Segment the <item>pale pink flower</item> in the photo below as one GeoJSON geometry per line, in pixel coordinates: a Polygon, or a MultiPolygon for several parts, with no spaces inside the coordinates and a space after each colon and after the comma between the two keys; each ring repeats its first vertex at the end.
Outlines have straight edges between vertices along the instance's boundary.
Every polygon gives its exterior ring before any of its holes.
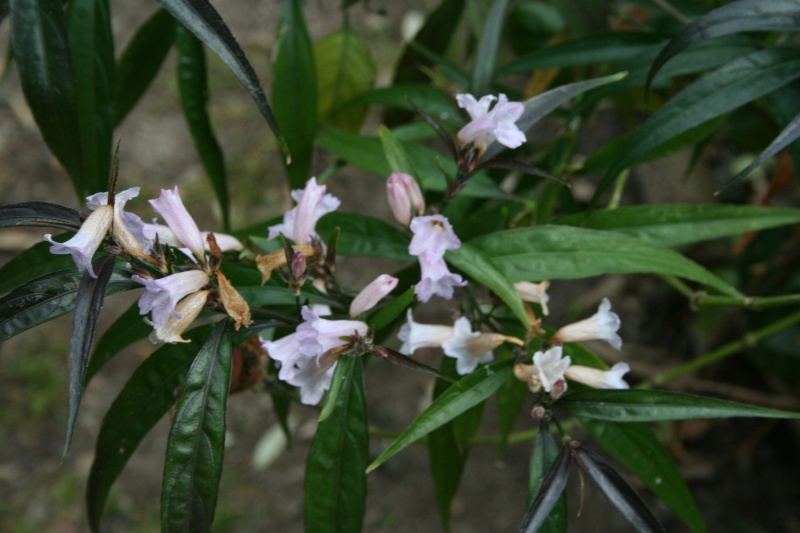
{"type": "Polygon", "coordinates": [[[461,276],[450,272],[444,259],[440,257],[430,260],[427,254],[422,254],[419,258],[421,269],[421,280],[415,286],[415,293],[419,301],[425,303],[434,295],[436,295],[444,299],[452,299],[455,287],[463,287],[468,284],[461,276]]]}
{"type": "MultiPolygon", "coordinates": [[[[146,236],[144,230],[144,223],[140,217],[123,209],[126,203],[139,195],[140,187],[134,187],[114,194],[114,219],[112,227],[112,233],[120,246],[128,252],[139,257],[150,252],[153,243],[151,239],[146,236]]],[[[108,192],[102,192],[91,195],[86,198],[87,207],[93,210],[108,204],[108,192]]]]}
{"type": "Polygon", "coordinates": [[[473,332],[469,320],[465,317],[460,317],[454,324],[454,335],[441,344],[445,355],[456,359],[456,369],[461,376],[473,372],[479,363],[489,363],[494,360],[493,349],[505,341],[505,336],[499,334],[489,333],[473,332]]]}
{"type": "Polygon", "coordinates": [[[414,235],[409,246],[409,254],[417,256],[425,256],[432,260],[442,258],[447,250],[455,250],[459,248],[461,243],[448,220],[443,215],[415,216],[411,221],[409,226],[414,235]]]}
{"type": "Polygon", "coordinates": [[[572,342],[592,340],[603,340],[616,349],[620,350],[622,346],[622,339],[617,333],[621,323],[619,316],[611,311],[611,304],[608,298],[604,298],[598,308],[598,311],[592,317],[563,327],[554,334],[553,340],[564,342],[572,342]]]}
{"type": "MultiPolygon", "coordinates": [[[[155,223],[144,223],[142,231],[146,238],[153,242],[158,235],[159,243],[168,245],[179,249],[188,255],[192,255],[192,253],[188,248],[184,248],[183,245],[168,226],[155,223]]],[[[213,232],[217,244],[222,252],[243,250],[243,244],[236,238],[231,235],[221,233],[213,232]]],[[[201,230],[200,235],[204,243],[204,249],[210,252],[210,248],[207,239],[210,232],[201,230]]]]}
{"type": "Polygon", "coordinates": [[[43,238],[52,244],[50,252],[54,254],[71,254],[74,261],[79,271],[87,271],[91,277],[96,278],[91,262],[95,253],[111,228],[115,212],[111,206],[103,205],[94,210],[84,222],[78,232],[70,239],[63,243],[59,243],[53,240],[51,234],[45,234],[43,238]]]}
{"type": "Polygon", "coordinates": [[[524,104],[517,102],[509,102],[505,94],[501,94],[496,98],[492,95],[487,95],[476,101],[471,94],[460,94],[456,96],[459,107],[464,108],[470,116],[472,120],[460,130],[457,136],[460,144],[467,145],[471,143],[482,152],[487,148],[491,141],[495,139],[501,144],[510,148],[517,148],[526,141],[525,134],[514,124],[524,113],[524,104]],[[495,99],[498,101],[490,111],[491,104],[495,99]]]}
{"type": "Polygon", "coordinates": [[[349,312],[351,317],[355,317],[371,309],[384,297],[390,293],[397,285],[400,280],[387,274],[382,274],[365,287],[352,301],[349,312]]]}
{"type": "Polygon", "coordinates": [[[210,283],[208,274],[200,270],[190,270],[170,275],[159,279],[147,279],[136,275],[132,276],[133,280],[144,285],[146,290],[140,297],[138,303],[140,314],[144,315],[151,311],[153,325],[157,328],[164,327],[171,316],[181,318],[175,308],[183,298],[201,289],[210,283]]]}
{"type": "Polygon", "coordinates": [[[318,185],[314,177],[307,181],[305,188],[292,191],[291,196],[297,203],[296,207],[285,213],[282,223],[269,227],[269,239],[277,238],[281,233],[287,238],[298,244],[309,244],[311,236],[315,234],[314,230],[317,222],[324,215],[334,211],[338,208],[341,202],[331,194],[326,194],[326,185],[318,185]]]}
{"type": "Polygon", "coordinates": [[[411,355],[418,349],[428,347],[441,347],[442,343],[453,337],[454,333],[454,328],[450,326],[421,324],[414,321],[411,309],[407,310],[407,323],[403,325],[398,333],[398,339],[403,342],[399,352],[407,355],[411,355]]]}
{"type": "Polygon", "coordinates": [[[162,189],[160,197],[149,201],[153,208],[165,221],[180,244],[189,249],[196,258],[202,262],[205,262],[205,243],[194,220],[188,212],[181,200],[177,184],[172,191],[162,189]]]}
{"type": "Polygon", "coordinates": [[[395,172],[391,174],[387,180],[387,195],[390,206],[395,217],[401,225],[408,226],[413,216],[421,215],[425,210],[425,204],[423,195],[418,184],[414,178],[408,174],[395,172]]]}
{"type": "Polygon", "coordinates": [[[186,343],[191,341],[182,338],[182,334],[194,321],[206,305],[210,290],[201,290],[188,295],[182,299],[175,308],[175,312],[169,316],[165,324],[160,327],[155,327],[153,332],[148,336],[151,343],[156,344],[160,342],[171,343],[186,343]]]}

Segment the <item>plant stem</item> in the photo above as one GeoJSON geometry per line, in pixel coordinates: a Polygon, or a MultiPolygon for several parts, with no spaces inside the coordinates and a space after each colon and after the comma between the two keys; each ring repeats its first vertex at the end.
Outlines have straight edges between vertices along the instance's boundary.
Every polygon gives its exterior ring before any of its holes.
{"type": "Polygon", "coordinates": [[[678,291],[690,299],[693,308],[698,308],[702,306],[714,306],[743,307],[747,309],[758,310],[766,308],[800,304],[800,294],[757,297],[750,296],[744,297],[715,296],[707,294],[701,291],[693,291],[690,287],[680,280],[672,276],[665,275],[661,278],[678,291]]]}
{"type": "Polygon", "coordinates": [[[620,173],[615,182],[613,192],[612,190],[612,195],[607,207],[608,210],[612,210],[617,208],[619,204],[625,184],[629,175],[629,170],[625,170],[620,173]]]}

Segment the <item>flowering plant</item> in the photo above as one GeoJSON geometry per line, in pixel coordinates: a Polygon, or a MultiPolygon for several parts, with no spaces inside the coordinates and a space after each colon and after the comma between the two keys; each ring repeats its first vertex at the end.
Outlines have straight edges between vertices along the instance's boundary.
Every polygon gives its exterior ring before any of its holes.
{"type": "MultiPolygon", "coordinates": [[[[469,29],[454,31],[465,3],[445,0],[407,45],[392,72],[378,77],[368,42],[349,24],[314,44],[299,0],[283,2],[274,43],[271,104],[242,48],[207,0],[164,0],[115,64],[108,4],[89,1],[10,1],[12,53],[34,121],[84,204],[79,208],[38,200],[0,205],[0,228],[45,227],[38,242],[0,267],[0,342],[72,311],[65,457],[76,433],[85,389],[117,354],[146,338],[155,348],[130,376],[100,424],[86,491],[89,528],[98,532],[113,509],[112,488],[144,437],[165,417],[170,419],[160,503],[162,531],[210,531],[214,522],[226,448],[235,445],[236,427],[227,414],[239,398],[269,397],[270,407],[247,400],[248,422],[267,432],[254,457],[274,457],[292,440],[305,454],[303,516],[307,532],[367,530],[367,485],[417,444],[428,449],[435,507],[445,530],[457,529],[456,497],[472,447],[494,443],[508,462],[526,445],[523,490],[508,489],[510,513],[479,505],[496,527],[526,531],[566,531],[569,472],[587,473],[622,518],[641,531],[663,531],[680,521],[693,531],[705,531],[705,521],[676,462],[690,454],[666,428],[683,420],[733,417],[800,418],[796,400],[727,384],[724,374],[688,383],[679,380],[755,347],[765,352],[746,374],[786,380],[775,390],[796,390],[796,313],[798,263],[790,249],[764,255],[772,227],[788,233],[800,219],[800,209],[750,205],[648,203],[625,185],[636,164],[705,139],[732,108],[728,100],[756,99],[796,78],[795,52],[778,39],[735,41],[698,63],[718,69],[673,94],[668,74],[697,74],[688,64],[667,68],[670,58],[709,36],[731,33],[730,20],[742,20],[756,0],[739,0],[683,28],[664,49],[652,32],[613,33],[563,42],[568,17],[544,2],[473,3],[469,29]],[[141,173],[122,145],[112,152],[114,128],[140,98],[170,47],[177,49],[180,99],[209,184],[199,201],[188,203],[192,180],[159,176],[157,183],[128,183],[141,173]],[[293,205],[277,212],[274,188],[230,178],[207,106],[205,43],[243,84],[275,138],[293,205]],[[629,118],[654,110],[638,94],[650,85],[664,105],[644,126],[597,149],[586,147],[593,120],[611,108],[629,118]],[[710,260],[689,245],[738,236],[737,259],[710,260]],[[124,313],[95,338],[106,299],[124,291],[136,296],[124,313]],[[544,40],[524,24],[543,10],[564,23],[544,40]],[[410,414],[402,424],[377,413],[384,400],[410,414]],[[793,352],[781,359],[772,343],[781,333],[793,352]],[[378,178],[348,178],[343,166],[356,166],[378,178]],[[377,103],[383,107],[382,126],[364,118],[377,103]],[[549,114],[552,137],[533,126],[549,114]],[[664,506],[645,505],[642,491],[655,494],[664,506]],[[579,67],[588,63],[600,77],[585,79],[579,67]],[[470,46],[449,46],[470,31],[470,46]],[[730,341],[731,323],[747,328],[730,341]],[[415,383],[424,383],[422,399],[412,395],[415,383]],[[393,82],[376,88],[373,83],[392,74],[393,82]],[[458,47],[470,55],[444,58],[458,47]],[[364,267],[354,256],[377,260],[364,267]],[[396,383],[404,394],[387,396],[396,383]],[[776,315],[749,312],[771,307],[776,315]]],[[[785,116],[792,94],[780,93],[767,107],[785,130],[763,153],[774,155],[800,135],[800,127],[785,116]]],[[[792,2],[761,0],[759,31],[795,31],[783,15],[800,13],[792,2]]],[[[792,173],[778,166],[758,201],[774,201],[792,173]]],[[[512,468],[490,473],[511,487],[512,468]]],[[[641,17],[632,9],[613,28],[641,17]]],[[[269,480],[279,486],[295,483],[289,475],[269,480]]]]}

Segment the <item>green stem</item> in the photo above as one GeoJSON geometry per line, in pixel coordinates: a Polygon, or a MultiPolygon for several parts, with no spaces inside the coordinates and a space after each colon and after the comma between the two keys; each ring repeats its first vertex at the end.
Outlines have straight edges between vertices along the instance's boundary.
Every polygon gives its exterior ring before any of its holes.
{"type": "Polygon", "coordinates": [[[682,281],[672,276],[665,275],[661,278],[679,292],[690,299],[693,307],[712,306],[743,307],[747,309],[758,310],[775,307],[800,304],[800,294],[758,297],[747,296],[743,297],[716,296],[708,295],[701,291],[694,291],[682,281]]]}
{"type": "Polygon", "coordinates": [[[615,182],[614,187],[611,198],[607,207],[608,210],[613,210],[617,208],[621,199],[622,193],[628,177],[630,172],[626,170],[619,174],[615,182]]]}
{"type": "Polygon", "coordinates": [[[731,342],[701,357],[655,377],[652,381],[643,383],[640,387],[649,388],[652,384],[661,385],[735,354],[744,349],[753,347],[761,341],[795,324],[800,322],[800,310],[776,322],[754,332],[747,333],[741,340],[731,342]]]}

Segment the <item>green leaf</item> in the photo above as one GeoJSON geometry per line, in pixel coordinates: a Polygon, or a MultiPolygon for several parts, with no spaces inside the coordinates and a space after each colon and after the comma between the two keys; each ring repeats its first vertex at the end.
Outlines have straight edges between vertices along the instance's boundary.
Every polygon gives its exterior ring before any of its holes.
{"type": "Polygon", "coordinates": [[[111,487],[144,437],[175,403],[175,393],[183,384],[190,366],[202,345],[199,339],[207,338],[212,328],[205,326],[189,332],[192,343],[164,345],[147,358],[132,375],[105,415],[96,443],[96,451],[88,479],[86,495],[89,524],[93,532],[99,531],[100,519],[111,487]]]}
{"type": "Polygon", "coordinates": [[[239,45],[224,22],[208,0],[156,0],[162,5],[182,24],[191,31],[214,52],[218,55],[237,77],[246,89],[277,138],[282,152],[288,157],[289,149],[267,100],[266,96],[256,74],[239,45]]]}
{"type": "Polygon", "coordinates": [[[411,287],[385,307],[376,313],[368,319],[368,323],[378,332],[392,324],[413,302],[415,294],[415,288],[411,287]]]}
{"type": "Polygon", "coordinates": [[[161,527],[163,532],[210,531],[215,510],[224,449],[226,408],[231,376],[231,343],[227,320],[222,320],[216,325],[189,369],[178,403],[168,440],[161,497],[161,527]]]}
{"type": "Polygon", "coordinates": [[[62,0],[11,0],[11,44],[25,97],[45,141],[52,152],[67,171],[79,196],[87,194],[87,185],[84,180],[84,166],[79,129],[77,94],[62,0]]]}
{"type": "Polygon", "coordinates": [[[352,213],[340,213],[334,212],[320,219],[315,229],[325,243],[335,228],[342,228],[336,254],[348,256],[381,257],[404,260],[411,260],[415,259],[408,253],[408,246],[410,242],[410,236],[396,227],[382,220],[363,215],[352,213]]]}
{"type": "Polygon", "coordinates": [[[800,209],[795,209],[740,205],[663,205],[627,206],[611,210],[601,210],[593,211],[587,215],[579,214],[558,219],[555,223],[560,225],[579,226],[592,229],[618,232],[633,236],[650,243],[665,246],[675,246],[723,237],[736,236],[752,231],[800,222],[800,209]]]}
{"type": "Polygon", "coordinates": [[[504,21],[509,2],[505,0],[498,0],[491,3],[488,11],[477,47],[475,63],[472,75],[472,91],[477,95],[483,95],[489,93],[495,68],[496,57],[502,33],[504,21]]]}
{"type": "Polygon", "coordinates": [[[52,254],[48,251],[52,245],[48,242],[41,242],[22,252],[0,268],[0,294],[3,294],[29,281],[54,271],[68,269],[75,266],[71,256],[52,254]]]}
{"type": "Polygon", "coordinates": [[[112,139],[115,118],[113,104],[115,68],[114,49],[109,7],[109,0],[73,0],[69,3],[68,16],[69,33],[77,95],[79,132],[83,157],[87,192],[107,191],[111,167],[112,139]]]}
{"type": "Polygon", "coordinates": [[[208,84],[205,52],[202,43],[188,30],[182,26],[174,28],[174,40],[178,55],[177,73],[179,90],[184,114],[198,152],[216,195],[222,211],[223,223],[226,229],[230,226],[230,203],[224,157],[222,150],[216,138],[208,111],[208,84]]]}
{"type": "Polygon", "coordinates": [[[378,132],[380,141],[387,161],[392,172],[408,174],[413,177],[418,183],[419,181],[416,171],[409,158],[403,146],[386,126],[381,125],[378,132]]]}
{"type": "Polygon", "coordinates": [[[674,97],[657,112],[633,135],[621,157],[606,174],[596,189],[592,202],[596,202],[599,197],[622,170],[674,137],[692,128],[739,107],[788,83],[800,76],[800,59],[795,49],[769,49],[755,52],[731,61],[720,68],[688,86],[674,97]]]}
{"type": "Polygon", "coordinates": [[[369,48],[362,38],[351,29],[344,27],[327,36],[314,46],[314,57],[317,67],[318,112],[322,122],[327,126],[354,132],[358,131],[366,114],[366,109],[346,104],[358,96],[370,90],[376,75],[376,68],[372,59],[369,48]]]}
{"type": "Polygon", "coordinates": [[[705,525],[692,496],[672,459],[647,425],[632,423],[618,423],[586,419],[581,419],[581,423],[598,443],[618,461],[635,474],[669,507],[695,532],[706,532],[705,525]]]}
{"type": "MultiPolygon", "coordinates": [[[[528,504],[531,505],[544,482],[546,475],[554,465],[559,453],[559,449],[545,421],[541,421],[539,431],[533,445],[533,451],[530,463],[529,474],[528,504]]],[[[543,533],[552,533],[566,531],[567,515],[566,499],[562,493],[543,522],[539,530],[543,533]]]]}
{"type": "Polygon", "coordinates": [[[574,279],[610,273],[651,273],[673,275],[700,282],[730,296],[741,296],[739,292],[705,269],[674,251],[650,244],[636,238],[617,233],[563,226],[542,226],[494,232],[468,242],[490,257],[512,282],[551,279],[574,279]]]}
{"type": "Polygon", "coordinates": [[[285,133],[286,140],[292,155],[291,161],[285,161],[291,189],[301,189],[310,177],[314,142],[318,125],[318,97],[314,52],[303,17],[301,0],[284,0],[279,21],[274,51],[272,99],[275,106],[275,117],[285,133]]]}
{"type": "Polygon", "coordinates": [[[346,104],[346,106],[357,105],[382,105],[388,107],[410,111],[414,110],[409,101],[410,100],[419,108],[438,120],[444,122],[451,122],[460,119],[461,115],[453,104],[452,98],[440,88],[425,84],[400,84],[387,87],[382,87],[370,90],[357,96],[346,104]]]}
{"type": "Polygon", "coordinates": [[[153,326],[146,323],[139,310],[138,304],[136,301],[109,327],[97,343],[88,365],[86,376],[86,383],[88,383],[104,364],[124,348],[135,342],[148,336],[153,330],[153,326]]]}
{"type": "Polygon", "coordinates": [[[706,40],[733,33],[759,31],[800,31],[800,5],[794,0],[739,0],[714,10],[695,20],[680,31],[657,56],[648,74],[647,83],[648,87],[658,71],[673,57],[683,51],[706,40]]]}
{"type": "Polygon", "coordinates": [[[75,231],[80,229],[83,221],[80,213],[73,209],[57,204],[46,202],[25,202],[0,206],[0,228],[7,227],[30,226],[59,228],[68,231],[75,231]]]}
{"type": "Polygon", "coordinates": [[[163,9],[159,9],[141,25],[126,47],[117,63],[116,69],[114,102],[115,118],[115,124],[119,125],[138,102],[156,76],[174,42],[175,21],[169,12],[163,9]]]}
{"type": "Polygon", "coordinates": [[[568,480],[571,455],[569,446],[563,445],[551,465],[544,475],[532,503],[524,516],[518,531],[520,533],[536,533],[544,524],[551,524],[547,526],[553,531],[557,523],[549,519],[554,511],[564,503],[563,493],[568,480]]]}
{"type": "Polygon", "coordinates": [[[559,401],[559,405],[575,415],[583,418],[621,422],[645,422],[702,418],[755,417],[800,419],[800,413],[782,411],[687,394],[662,391],[640,390],[586,390],[566,395],[559,401]]]}
{"type": "Polygon", "coordinates": [[[498,389],[512,374],[512,361],[501,361],[480,368],[460,380],[439,397],[408,426],[369,466],[367,472],[372,471],[403,449],[474,406],[482,402],[498,389]]]}
{"type": "Polygon", "coordinates": [[[467,243],[462,243],[461,247],[454,251],[448,251],[445,256],[448,262],[460,269],[466,274],[491,290],[507,305],[526,329],[531,326],[522,301],[512,283],[505,274],[502,269],[498,267],[492,259],[479,248],[467,243]]]}
{"type": "Polygon", "coordinates": [[[92,342],[96,326],[105,296],[107,287],[113,273],[115,260],[114,256],[105,256],[93,262],[93,268],[97,275],[93,278],[87,270],[83,275],[76,293],[70,346],[69,365],[70,374],[69,397],[69,407],[66,437],[63,456],[67,455],[70,446],[79,407],[86,381],[86,371],[92,342]]]}
{"type": "Polygon", "coordinates": [[[305,528],[306,532],[323,533],[329,532],[346,533],[361,531],[366,502],[366,482],[365,469],[368,461],[369,445],[362,368],[362,358],[344,356],[339,359],[337,366],[343,366],[343,370],[337,369],[338,373],[345,376],[345,381],[337,398],[336,406],[330,416],[319,424],[307,459],[305,484],[305,528]]]}
{"type": "MultiPolygon", "coordinates": [[[[19,287],[0,299],[0,342],[29,329],[73,310],[75,307],[82,274],[73,268],[52,272],[32,280],[19,287]]],[[[114,270],[105,292],[106,296],[133,289],[140,288],[141,284],[131,281],[129,272],[121,270],[114,270]]]]}

